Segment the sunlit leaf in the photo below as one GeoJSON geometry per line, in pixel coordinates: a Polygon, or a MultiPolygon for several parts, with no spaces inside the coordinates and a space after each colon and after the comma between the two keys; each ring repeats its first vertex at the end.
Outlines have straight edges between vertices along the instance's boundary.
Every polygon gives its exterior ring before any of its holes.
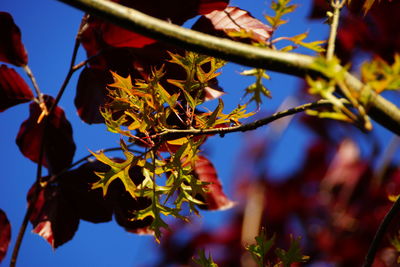
{"type": "Polygon", "coordinates": [[[218,267],[218,266],[213,260],[211,255],[210,253],[208,257],[206,257],[204,249],[198,251],[198,258],[193,257],[193,261],[197,264],[203,267],[218,267]]]}
{"type": "Polygon", "coordinates": [[[282,262],[284,267],[290,267],[292,263],[299,263],[306,262],[309,258],[310,257],[302,255],[302,250],[300,244],[300,238],[296,239],[295,240],[292,236],[291,239],[291,243],[289,249],[286,251],[282,249],[279,249],[279,248],[275,250],[276,254],[282,262]]]}
{"type": "MultiPolygon", "coordinates": [[[[136,186],[133,182],[129,175],[129,169],[136,159],[132,153],[126,150],[125,149],[124,153],[126,160],[122,162],[116,162],[106,156],[103,152],[97,153],[92,153],[96,158],[99,161],[109,166],[110,166],[110,170],[106,172],[96,172],[96,174],[101,179],[92,185],[92,189],[101,188],[104,196],[106,195],[109,187],[112,182],[116,179],[121,180],[126,190],[130,193],[133,198],[136,198],[137,194],[136,186]]],[[[123,143],[122,139],[120,143],[123,143]]]]}
{"type": "Polygon", "coordinates": [[[264,43],[268,42],[272,32],[271,28],[252,16],[250,13],[237,7],[228,6],[224,11],[214,11],[202,17],[193,25],[193,29],[204,32],[209,34],[218,35],[222,34],[233,39],[251,40],[255,42],[264,43]]]}
{"type": "Polygon", "coordinates": [[[209,210],[222,210],[230,208],[235,204],[230,200],[229,200],[222,190],[222,185],[218,177],[215,169],[211,162],[207,158],[200,156],[195,160],[194,171],[196,177],[202,182],[210,183],[205,186],[205,194],[202,194],[200,199],[206,204],[199,207],[209,210]]]}

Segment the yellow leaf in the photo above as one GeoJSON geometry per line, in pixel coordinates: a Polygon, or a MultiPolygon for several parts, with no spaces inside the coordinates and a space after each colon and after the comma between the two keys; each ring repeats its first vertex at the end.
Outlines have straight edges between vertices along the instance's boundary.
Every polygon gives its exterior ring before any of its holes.
{"type": "Polygon", "coordinates": [[[400,195],[394,195],[390,194],[389,196],[388,194],[388,199],[392,202],[396,202],[397,200],[400,196],[400,195]]]}

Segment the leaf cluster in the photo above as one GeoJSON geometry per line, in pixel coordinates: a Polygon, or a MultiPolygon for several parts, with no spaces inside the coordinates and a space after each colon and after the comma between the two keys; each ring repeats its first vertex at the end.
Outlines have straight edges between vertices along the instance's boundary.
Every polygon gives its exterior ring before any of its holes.
{"type": "Polygon", "coordinates": [[[362,81],[376,92],[379,94],[385,90],[400,90],[400,54],[396,54],[394,57],[394,61],[392,65],[389,64],[382,59],[381,58],[377,58],[369,62],[364,62],[361,68],[362,81]]]}
{"type": "Polygon", "coordinates": [[[247,246],[245,250],[249,251],[252,257],[259,267],[270,266],[278,267],[279,266],[290,267],[292,263],[300,263],[305,262],[310,258],[302,254],[300,243],[300,238],[295,239],[291,236],[290,246],[287,251],[281,248],[276,248],[275,253],[277,257],[277,262],[273,264],[269,262],[266,262],[267,255],[273,246],[275,242],[275,236],[273,236],[269,239],[267,238],[266,233],[264,229],[262,229],[260,234],[256,238],[255,236],[256,243],[247,246]]]}
{"type": "Polygon", "coordinates": [[[205,141],[205,137],[183,136],[175,137],[170,135],[167,139],[162,136],[170,130],[183,129],[209,129],[221,125],[240,124],[239,119],[251,116],[253,113],[246,113],[244,106],[240,106],[227,115],[222,113],[224,105],[220,98],[216,108],[211,112],[201,112],[198,106],[206,101],[207,90],[215,90],[209,87],[219,74],[218,70],[226,63],[221,60],[187,51],[184,55],[171,53],[169,62],[177,65],[184,71],[186,79],[164,79],[163,68],[153,70],[150,76],[145,80],[137,80],[133,83],[129,76],[125,78],[113,72],[114,82],[109,85],[109,96],[112,100],[103,107],[102,112],[107,126],[110,131],[128,137],[128,142],[144,145],[146,149],[142,153],[134,154],[128,150],[128,147],[122,139],[121,144],[126,159],[121,162],[116,162],[109,158],[102,152],[93,154],[99,161],[111,167],[108,172],[96,173],[100,179],[92,185],[92,189],[101,188],[105,197],[112,181],[117,179],[121,180],[126,190],[133,199],[145,197],[151,201],[151,205],[143,209],[134,211],[131,215],[133,220],[143,220],[148,217],[152,218],[151,228],[157,238],[161,235],[160,228],[168,228],[162,216],[173,216],[187,221],[181,214],[184,202],[188,204],[190,211],[198,213],[196,206],[205,206],[204,197],[207,193],[206,186],[210,183],[202,181],[197,177],[195,168],[201,144],[205,141]],[[144,178],[139,182],[134,178],[135,174],[144,178]],[[165,84],[173,85],[174,90],[166,89],[165,84]],[[167,178],[164,183],[159,182],[161,177],[167,178]],[[133,167],[139,173],[131,172],[133,167]]]}
{"type": "Polygon", "coordinates": [[[353,123],[363,129],[370,130],[372,127],[370,120],[366,113],[364,106],[367,106],[366,100],[366,96],[352,90],[347,85],[345,81],[345,77],[348,67],[340,67],[339,60],[335,57],[330,60],[320,57],[315,60],[314,64],[314,68],[322,73],[327,78],[318,78],[314,79],[310,77],[306,77],[306,80],[309,86],[309,93],[315,95],[319,96],[331,102],[332,104],[332,108],[328,110],[318,111],[307,111],[308,114],[317,116],[321,118],[328,118],[353,123]],[[337,94],[337,89],[339,89],[342,96],[344,96],[348,99],[341,98],[341,96],[337,94]],[[354,107],[355,111],[351,110],[350,106],[354,107]]]}

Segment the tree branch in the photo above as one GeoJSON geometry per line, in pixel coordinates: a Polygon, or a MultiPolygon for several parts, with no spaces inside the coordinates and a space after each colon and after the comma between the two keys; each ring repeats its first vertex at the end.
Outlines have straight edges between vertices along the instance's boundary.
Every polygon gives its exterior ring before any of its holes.
{"type": "Polygon", "coordinates": [[[400,197],[399,197],[385,216],[380,225],[371,243],[367,254],[364,262],[363,267],[368,267],[372,266],[376,253],[379,247],[386,232],[388,227],[395,216],[399,214],[400,210],[400,197]]]}
{"type": "MultiPolygon", "coordinates": [[[[41,184],[43,160],[45,151],[45,141],[48,134],[47,127],[48,129],[48,118],[45,116],[51,116],[53,111],[59,102],[72,75],[77,69],[74,69],[74,66],[78,50],[80,43],[78,39],[76,39],[71,59],[70,67],[65,79],[60,89],[54,102],[48,110],[47,109],[45,103],[43,102],[45,109],[42,108],[42,112],[38,119],[38,123],[43,123],[44,123],[44,130],[43,135],[40,141],[40,148],[39,157],[37,165],[37,171],[35,185],[35,191],[26,211],[23,221],[19,230],[18,236],[15,244],[13,250],[12,257],[10,263],[10,267],[15,267],[17,260],[19,252],[30,217],[34,209],[35,205],[40,193],[40,191],[43,187],[41,184]]],[[[30,71],[30,68],[25,69],[30,71]]]]}
{"type": "Polygon", "coordinates": [[[308,103],[287,110],[281,111],[275,113],[270,116],[255,121],[251,123],[230,127],[217,128],[207,129],[187,129],[183,130],[179,129],[167,129],[157,135],[162,136],[167,139],[172,138],[177,138],[189,135],[209,135],[218,134],[222,136],[228,133],[239,132],[243,132],[256,129],[260,127],[268,124],[272,122],[281,118],[301,112],[310,109],[331,106],[332,104],[327,100],[320,100],[316,102],[308,103]]]}
{"type": "MultiPolygon", "coordinates": [[[[237,63],[258,68],[299,76],[312,75],[324,76],[313,67],[314,58],[310,56],[271,50],[257,47],[209,35],[181,27],[147,15],[138,11],[110,1],[102,0],[58,0],[60,1],[107,20],[129,30],[131,30],[149,37],[168,42],[184,48],[237,63]]],[[[374,120],[400,136],[400,111],[394,104],[373,92],[367,88],[356,78],[350,74],[346,74],[345,82],[353,89],[358,92],[368,92],[369,108],[368,113],[374,120]]]]}
{"type": "Polygon", "coordinates": [[[327,60],[331,60],[333,58],[334,54],[337,31],[339,23],[340,11],[343,7],[346,2],[346,0],[331,0],[331,6],[333,9],[333,13],[331,18],[332,20],[330,26],[330,32],[328,42],[327,51],[326,56],[327,60]]]}

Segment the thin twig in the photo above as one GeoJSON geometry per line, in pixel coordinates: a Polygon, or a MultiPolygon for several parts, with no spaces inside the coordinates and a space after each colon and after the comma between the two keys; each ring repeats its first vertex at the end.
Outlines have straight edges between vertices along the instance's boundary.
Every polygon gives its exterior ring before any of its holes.
{"type": "Polygon", "coordinates": [[[331,20],[330,29],[330,35],[329,35],[327,51],[326,56],[327,60],[331,60],[332,59],[334,55],[335,45],[338,27],[339,23],[340,11],[343,7],[346,2],[346,0],[331,0],[331,7],[333,8],[333,12],[331,20]]]}
{"type": "Polygon", "coordinates": [[[399,214],[400,210],[400,198],[398,198],[389,211],[385,216],[380,225],[371,243],[367,254],[364,262],[363,267],[368,267],[372,266],[375,256],[384,236],[386,232],[388,227],[395,216],[399,214]]]}
{"type": "MultiPolygon", "coordinates": [[[[84,162],[89,160],[90,158],[94,157],[93,154],[89,154],[76,161],[69,166],[62,170],[58,173],[51,176],[47,181],[47,182],[51,183],[56,181],[56,179],[71,169],[80,164],[84,162]]],[[[115,147],[111,148],[103,149],[101,151],[105,153],[115,151],[119,151],[124,150],[120,147],[115,147]]],[[[127,150],[134,153],[142,153],[142,151],[141,151],[129,149],[127,150]]],[[[135,144],[134,143],[127,146],[128,148],[135,144]]]]}
{"type": "MultiPolygon", "coordinates": [[[[72,75],[76,71],[73,69],[76,59],[77,53],[80,43],[78,39],[76,39],[74,47],[71,61],[70,68],[66,77],[52,106],[48,110],[48,116],[44,116],[44,110],[40,116],[39,115],[38,123],[44,123],[44,130],[42,138],[40,147],[39,158],[37,166],[37,173],[35,185],[35,191],[24,217],[13,251],[12,256],[10,263],[10,267],[15,267],[22,242],[27,226],[30,217],[33,211],[41,189],[43,188],[40,182],[42,175],[42,169],[43,161],[45,146],[44,144],[46,139],[48,124],[48,118],[52,113],[54,109],[57,105],[72,75]],[[42,122],[42,118],[45,120],[42,122]]],[[[46,106],[44,102],[43,101],[43,105],[46,106]]],[[[29,70],[29,67],[26,69],[29,70]]],[[[29,75],[27,71],[28,77],[29,75]]]]}
{"type": "Polygon", "coordinates": [[[69,82],[69,81],[73,74],[77,69],[74,69],[74,65],[75,63],[78,50],[79,46],[80,46],[80,42],[78,38],[76,38],[71,59],[69,70],[63,83],[59,91],[53,104],[50,108],[50,112],[52,112],[55,107],[56,107],[60,100],[69,82]]]}
{"type": "Polygon", "coordinates": [[[39,105],[42,110],[42,112],[43,116],[47,116],[49,113],[45,104],[44,100],[43,95],[36,80],[35,76],[34,76],[32,71],[28,65],[25,65],[23,68],[25,72],[28,76],[31,81],[36,93],[38,101],[39,101],[39,105]]]}
{"type": "Polygon", "coordinates": [[[15,267],[20,249],[28,223],[34,209],[35,205],[40,193],[41,188],[40,180],[42,176],[42,169],[44,154],[44,142],[45,138],[42,138],[40,146],[39,157],[37,167],[36,180],[34,184],[35,188],[33,196],[29,204],[19,231],[16,242],[14,246],[10,263],[10,267],[15,267]]]}
{"type": "Polygon", "coordinates": [[[236,126],[219,128],[205,129],[186,129],[182,130],[178,129],[166,129],[162,132],[157,135],[162,136],[166,139],[172,138],[176,138],[189,135],[209,135],[218,134],[222,136],[228,133],[239,132],[243,132],[256,129],[260,127],[268,124],[283,117],[291,115],[310,109],[331,106],[331,102],[327,100],[318,100],[320,101],[305,104],[286,110],[275,113],[265,118],[246,124],[236,126]]]}

